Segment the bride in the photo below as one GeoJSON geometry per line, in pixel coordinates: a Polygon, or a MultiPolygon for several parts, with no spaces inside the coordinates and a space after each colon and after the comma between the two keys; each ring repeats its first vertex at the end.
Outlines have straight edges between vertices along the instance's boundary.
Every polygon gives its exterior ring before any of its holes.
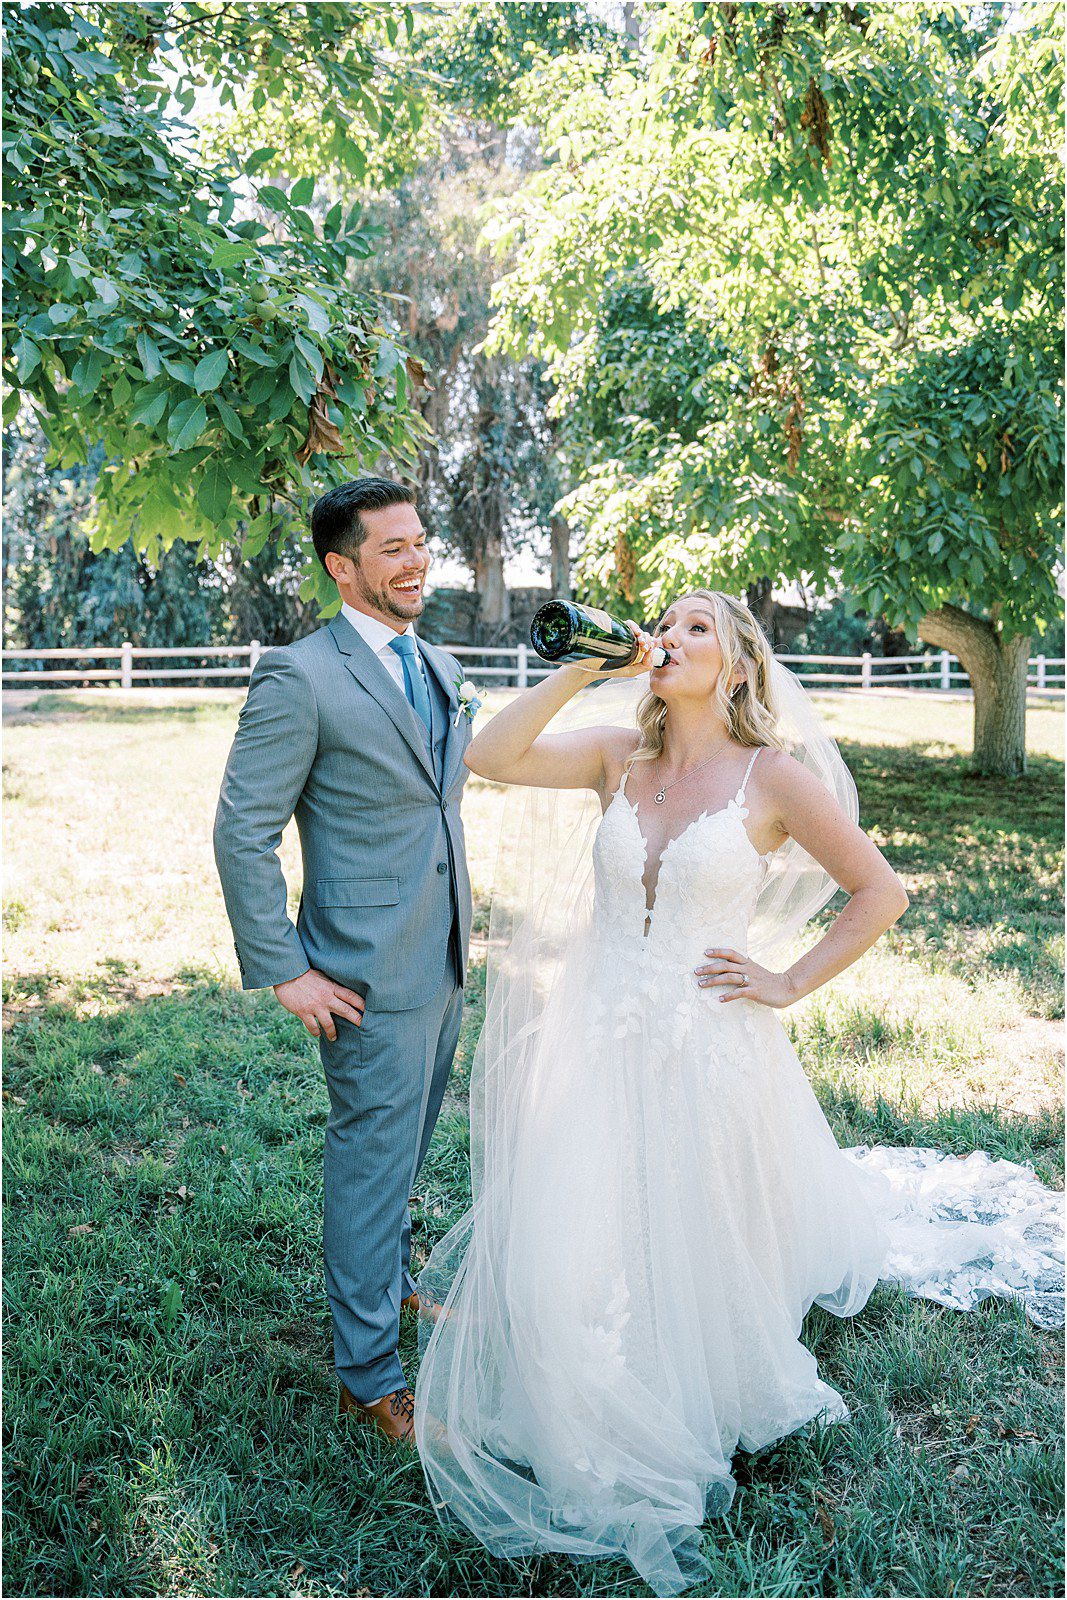
{"type": "MultiPolygon", "coordinates": [[[[843,971],[901,916],[909,901],[895,872],[857,825],[853,783],[796,681],[773,658],[757,622],[740,601],[698,589],[672,603],[624,676],[644,677],[654,643],[667,650],[626,726],[612,713],[616,688],[591,687],[586,669],[567,665],[515,699],[472,742],[466,760],[478,775],[531,790],[525,875],[514,859],[496,886],[487,1014],[472,1084],[473,1209],[433,1252],[419,1287],[434,1315],[416,1393],[416,1434],[434,1505],[504,1557],[558,1550],[578,1559],[624,1554],[657,1593],[674,1593],[701,1578],[700,1525],[731,1504],[733,1453],[762,1448],[814,1419],[846,1419],[848,1410],[799,1339],[805,1312],[816,1302],[842,1318],[856,1314],[888,1267],[894,1214],[908,1210],[884,1173],[838,1149],[776,1013],[843,971]],[[850,898],[815,945],[783,969],[773,958],[840,884],[850,898]],[[552,733],[547,726],[576,695],[587,726],[552,733]],[[584,790],[599,800],[594,825],[557,793],[584,790]]],[[[920,1288],[938,1261],[958,1277],[990,1253],[988,1229],[933,1220],[928,1214],[897,1223],[897,1257],[910,1255],[920,1288]]]]}

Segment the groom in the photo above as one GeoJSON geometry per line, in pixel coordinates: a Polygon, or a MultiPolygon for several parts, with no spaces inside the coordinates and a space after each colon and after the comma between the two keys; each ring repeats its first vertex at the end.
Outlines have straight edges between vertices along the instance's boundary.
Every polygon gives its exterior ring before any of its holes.
{"type": "Polygon", "coordinates": [[[400,1314],[419,1309],[410,1263],[409,1195],[437,1119],[458,1038],[472,905],[459,809],[471,726],[456,697],[462,675],[455,659],[414,636],[430,554],[411,490],[390,480],[368,476],[334,487],[315,504],[312,517],[314,549],[341,592],[341,613],[312,636],[264,654],[254,670],[223,780],[215,826],[215,852],[244,988],[269,987],[318,1040],[331,1102],[324,1154],[324,1254],[342,1411],[391,1437],[413,1443],[413,1406],[397,1351],[400,1314]],[[295,814],[303,852],[303,893],[295,926],[286,913],[286,889],[276,851],[285,826],[295,814]]]}

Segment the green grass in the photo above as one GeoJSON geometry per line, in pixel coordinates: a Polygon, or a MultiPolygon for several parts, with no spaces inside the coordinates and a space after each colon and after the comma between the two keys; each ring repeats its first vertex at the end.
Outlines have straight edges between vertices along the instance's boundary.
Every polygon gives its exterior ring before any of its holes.
{"type": "MultiPolygon", "coordinates": [[[[42,696],[31,718],[8,727],[5,765],[7,1016],[5,1083],[5,1595],[644,1595],[625,1562],[578,1567],[554,1558],[509,1567],[435,1520],[418,1465],[338,1425],[320,1257],[321,1144],[328,1103],[313,1042],[268,996],[241,994],[210,855],[210,817],[240,697],[42,696]]],[[[820,1100],[842,1142],[927,1143],[1030,1160],[1047,1181],[1062,1182],[1061,968],[1062,774],[1059,710],[1043,706],[1031,715],[1031,774],[1018,784],[980,784],[966,778],[967,705],[891,698],[825,702],[859,781],[864,822],[905,878],[913,904],[903,922],[858,964],[786,1017],[820,1100]]],[[[883,1288],[850,1324],[813,1311],[805,1336],[854,1413],[848,1427],[808,1429],[755,1458],[738,1458],[739,1491],[730,1515],[707,1529],[711,1593],[734,1595],[1047,1595],[1062,1593],[1062,1338],[1034,1331],[1015,1307],[991,1303],[963,1317],[883,1288]]],[[[457,1069],[414,1206],[417,1248],[425,1251],[463,1210],[468,1193],[465,1093],[482,1004],[477,961],[457,1069]]],[[[465,806],[482,930],[495,848],[498,791],[472,781],[465,806]]],[[[415,1372],[414,1330],[404,1329],[402,1355],[415,1372]]],[[[295,840],[282,847],[295,890],[295,840]]]]}

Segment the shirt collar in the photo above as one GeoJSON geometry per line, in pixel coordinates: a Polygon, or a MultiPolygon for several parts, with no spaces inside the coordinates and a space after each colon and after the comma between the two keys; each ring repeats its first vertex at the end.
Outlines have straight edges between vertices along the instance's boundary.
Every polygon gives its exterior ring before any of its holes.
{"type": "MultiPolygon", "coordinates": [[[[378,655],[398,636],[397,631],[378,619],[355,609],[344,601],[341,608],[341,613],[350,624],[360,635],[368,646],[378,655]]],[[[403,632],[414,636],[414,625],[410,622],[403,632]]]]}

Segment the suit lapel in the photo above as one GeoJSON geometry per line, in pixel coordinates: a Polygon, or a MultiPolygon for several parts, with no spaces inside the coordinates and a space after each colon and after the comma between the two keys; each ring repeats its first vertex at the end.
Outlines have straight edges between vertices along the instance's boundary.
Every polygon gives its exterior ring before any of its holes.
{"type": "Polygon", "coordinates": [[[443,690],[447,705],[448,729],[443,761],[442,792],[447,791],[462,757],[464,742],[455,724],[458,707],[458,698],[455,681],[448,663],[442,652],[420,639],[419,644],[424,660],[443,690]]]}
{"type": "Polygon", "coordinates": [[[374,652],[343,616],[336,616],[328,625],[346,667],[357,683],[372,696],[391,720],[432,782],[438,786],[431,752],[427,747],[421,724],[403,692],[374,652]]]}

